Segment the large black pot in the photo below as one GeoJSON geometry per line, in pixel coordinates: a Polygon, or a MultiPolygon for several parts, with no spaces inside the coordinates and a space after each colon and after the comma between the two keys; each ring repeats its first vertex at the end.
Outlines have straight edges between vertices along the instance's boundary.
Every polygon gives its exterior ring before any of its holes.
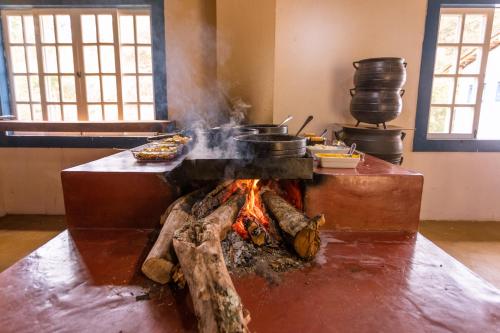
{"type": "Polygon", "coordinates": [[[407,64],[403,58],[387,58],[371,58],[353,62],[353,65],[356,70],[354,77],[354,84],[356,88],[373,89],[400,89],[406,81],[406,68],[407,64]]]}
{"type": "Polygon", "coordinates": [[[252,134],[250,135],[235,136],[236,146],[240,155],[247,158],[260,157],[301,157],[305,155],[306,151],[306,138],[283,134],[252,134]]]}
{"type": "Polygon", "coordinates": [[[404,93],[404,90],[395,89],[377,90],[355,89],[351,89],[350,93],[352,97],[350,107],[351,115],[360,122],[375,124],[385,123],[398,117],[402,109],[402,97],[404,93]]]}
{"type": "Polygon", "coordinates": [[[402,129],[396,128],[392,128],[384,129],[343,126],[342,131],[336,131],[335,134],[338,140],[342,140],[349,146],[355,143],[358,150],[374,156],[394,164],[402,164],[403,144],[403,140],[406,134],[402,129]]]}
{"type": "Polygon", "coordinates": [[[287,125],[279,126],[276,124],[249,124],[251,125],[247,125],[241,126],[244,128],[257,130],[259,134],[287,134],[288,132],[288,127],[287,125]]]}

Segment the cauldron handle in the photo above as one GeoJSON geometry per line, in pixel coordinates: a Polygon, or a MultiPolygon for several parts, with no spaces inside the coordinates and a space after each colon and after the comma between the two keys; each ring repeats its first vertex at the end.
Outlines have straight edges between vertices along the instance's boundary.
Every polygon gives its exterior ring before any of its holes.
{"type": "Polygon", "coordinates": [[[400,97],[401,97],[405,94],[405,90],[403,89],[401,89],[400,92],[400,97]]]}
{"type": "Polygon", "coordinates": [[[354,88],[353,88],[349,90],[351,96],[354,96],[355,93],[353,93],[357,90],[354,88]]]}
{"type": "Polygon", "coordinates": [[[401,132],[401,140],[403,141],[406,136],[406,133],[405,132],[401,132]]]}
{"type": "Polygon", "coordinates": [[[403,63],[403,64],[406,69],[408,64],[409,63],[405,62],[403,63]]]}
{"type": "Polygon", "coordinates": [[[359,65],[359,61],[356,61],[352,63],[354,68],[356,69],[360,68],[356,65],[359,65]]]}

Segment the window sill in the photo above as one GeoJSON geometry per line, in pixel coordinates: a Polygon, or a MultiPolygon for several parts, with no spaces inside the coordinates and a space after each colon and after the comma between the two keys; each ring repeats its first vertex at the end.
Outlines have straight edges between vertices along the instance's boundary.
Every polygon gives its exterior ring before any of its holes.
{"type": "Polygon", "coordinates": [[[474,139],[452,140],[441,140],[421,138],[415,136],[413,144],[413,151],[416,152],[500,152],[500,140],[480,140],[474,139]]]}

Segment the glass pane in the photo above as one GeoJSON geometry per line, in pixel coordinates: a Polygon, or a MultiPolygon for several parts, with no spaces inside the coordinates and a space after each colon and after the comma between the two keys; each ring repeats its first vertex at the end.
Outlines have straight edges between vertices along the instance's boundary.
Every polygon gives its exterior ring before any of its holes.
{"type": "Polygon", "coordinates": [[[125,16],[120,16],[120,42],[123,43],[131,43],[131,44],[135,42],[134,35],[134,25],[133,16],[129,16],[127,15],[125,16]]]}
{"type": "Polygon", "coordinates": [[[59,46],[58,48],[59,52],[60,68],[60,72],[63,73],[74,73],[73,54],[72,46],[59,46]]]}
{"type": "Polygon", "coordinates": [[[140,107],[140,119],[143,120],[153,120],[155,119],[154,114],[154,110],[153,105],[146,105],[142,104],[140,107]]]}
{"type": "Polygon", "coordinates": [[[459,73],[466,74],[479,74],[481,66],[482,54],[482,48],[478,47],[467,47],[463,46],[461,52],[459,68],[459,73]]]}
{"type": "Polygon", "coordinates": [[[114,121],[119,120],[118,115],[118,109],[117,105],[105,105],[104,108],[104,112],[105,120],[110,121],[114,121]]]}
{"type": "Polygon", "coordinates": [[[121,61],[122,73],[136,73],[135,52],[135,47],[131,46],[123,46],[121,49],[121,61]]]}
{"type": "Polygon", "coordinates": [[[462,41],[464,43],[484,43],[484,38],[486,23],[486,15],[478,14],[467,14],[465,17],[464,29],[462,41]]]}
{"type": "Polygon", "coordinates": [[[461,21],[462,17],[461,15],[442,14],[440,17],[440,21],[438,37],[438,43],[458,43],[460,38],[461,21]]]}
{"type": "Polygon", "coordinates": [[[41,37],[42,43],[55,43],[54,24],[52,15],[41,15],[40,17],[40,21],[41,37]]]}
{"type": "Polygon", "coordinates": [[[58,43],[71,43],[72,41],[72,36],[71,23],[70,16],[68,15],[57,15],[56,17],[57,31],[58,43]]]}
{"type": "Polygon", "coordinates": [[[84,43],[96,43],[97,39],[96,38],[96,27],[95,16],[93,15],[81,15],[81,23],[82,35],[82,39],[84,43]]]}
{"type": "Polygon", "coordinates": [[[151,53],[151,49],[148,45],[148,47],[138,47],[138,69],[139,73],[152,73],[152,64],[151,53]]]}
{"type": "Polygon", "coordinates": [[[26,67],[25,49],[24,46],[13,46],[9,49],[11,49],[11,55],[12,69],[14,73],[26,73],[27,70],[26,67]]]}
{"type": "Polygon", "coordinates": [[[98,76],[87,76],[86,79],[86,86],[87,102],[101,102],[101,98],[100,81],[98,76]]]}
{"type": "Polygon", "coordinates": [[[45,82],[46,98],[48,102],[59,102],[60,100],[59,87],[59,83],[58,76],[46,76],[45,78],[45,82]]]}
{"type": "Polygon", "coordinates": [[[14,83],[15,97],[17,102],[28,102],[30,101],[28,84],[28,80],[26,76],[14,76],[14,83]]]}
{"type": "Polygon", "coordinates": [[[123,100],[126,102],[136,102],[137,100],[136,76],[125,76],[123,77],[122,78],[122,92],[123,100]]]}
{"type": "Polygon", "coordinates": [[[35,46],[29,46],[26,48],[27,52],[28,64],[28,69],[30,73],[38,73],[38,66],[37,55],[35,46]]]}
{"type": "Polygon", "coordinates": [[[113,25],[112,16],[110,15],[98,15],[99,37],[99,41],[102,43],[112,43],[114,39],[113,38],[113,25]]]}
{"type": "Polygon", "coordinates": [[[34,23],[33,16],[24,16],[24,26],[26,43],[30,43],[34,44],[35,42],[35,38],[34,23]]]}
{"type": "Polygon", "coordinates": [[[47,73],[57,73],[58,71],[57,60],[56,47],[54,46],[45,46],[42,48],[43,52],[43,62],[44,72],[47,73]]]}
{"type": "Polygon", "coordinates": [[[23,29],[21,16],[8,16],[9,43],[22,43],[24,42],[23,33],[22,29],[23,29]]]}
{"type": "Polygon", "coordinates": [[[456,107],[454,110],[453,116],[452,133],[468,134],[472,133],[473,122],[474,114],[474,107],[456,107]]]}
{"type": "Polygon", "coordinates": [[[500,45],[500,9],[495,9],[495,10],[492,28],[492,31],[490,45],[490,50],[498,45],[500,45]]]}
{"type": "Polygon", "coordinates": [[[473,77],[459,77],[457,83],[456,93],[455,98],[455,104],[476,104],[477,82],[477,78],[473,77]]]}
{"type": "Polygon", "coordinates": [[[42,108],[40,104],[34,104],[32,105],[33,119],[35,121],[43,121],[43,115],[42,108]]]}
{"type": "Polygon", "coordinates": [[[451,112],[450,107],[431,107],[429,118],[428,133],[449,133],[450,116],[451,112]]]}
{"type": "Polygon", "coordinates": [[[436,61],[434,70],[435,74],[456,74],[456,68],[458,52],[458,47],[437,47],[436,54],[436,61]]]}
{"type": "Polygon", "coordinates": [[[36,102],[40,102],[40,95],[39,77],[34,75],[30,76],[30,82],[31,96],[31,100],[36,102]]]}
{"type": "Polygon", "coordinates": [[[75,81],[73,76],[61,76],[62,97],[62,101],[65,102],[76,102],[76,98],[75,81]]]}
{"type": "Polygon", "coordinates": [[[454,79],[452,78],[435,77],[433,83],[431,102],[433,104],[451,104],[452,100],[454,84],[454,79]]]}
{"type": "Polygon", "coordinates": [[[88,115],[89,121],[102,121],[102,112],[101,105],[88,105],[88,115]]]}
{"type": "Polygon", "coordinates": [[[129,121],[139,120],[138,119],[138,110],[137,105],[133,104],[127,104],[125,105],[124,106],[124,120],[129,121]]]}
{"type": "Polygon", "coordinates": [[[62,121],[61,110],[60,105],[49,105],[47,106],[48,120],[51,121],[62,121]]]}
{"type": "Polygon", "coordinates": [[[30,121],[31,119],[31,112],[30,105],[28,104],[17,104],[16,107],[17,119],[19,120],[26,121],[30,121]]]}
{"type": "Polygon", "coordinates": [[[116,102],[117,100],[117,94],[116,77],[114,76],[102,76],[103,92],[103,98],[104,102],[116,102]]]}
{"type": "Polygon", "coordinates": [[[116,69],[115,64],[115,59],[114,46],[100,46],[101,66],[101,72],[104,73],[115,73],[116,69]]]}
{"type": "Polygon", "coordinates": [[[140,76],[139,79],[140,101],[143,102],[153,102],[153,89],[152,76],[140,76]]]}
{"type": "Polygon", "coordinates": [[[150,21],[150,17],[148,16],[136,16],[136,21],[137,27],[136,25],[137,35],[137,43],[146,44],[150,44],[151,42],[151,36],[150,29],[151,31],[150,21]]]}
{"type": "Polygon", "coordinates": [[[76,105],[67,105],[66,103],[63,107],[64,120],[67,121],[78,121],[78,114],[76,105]]]}
{"type": "Polygon", "coordinates": [[[97,46],[84,46],[84,64],[85,72],[88,73],[98,73],[99,71],[99,60],[97,50],[97,46]]]}

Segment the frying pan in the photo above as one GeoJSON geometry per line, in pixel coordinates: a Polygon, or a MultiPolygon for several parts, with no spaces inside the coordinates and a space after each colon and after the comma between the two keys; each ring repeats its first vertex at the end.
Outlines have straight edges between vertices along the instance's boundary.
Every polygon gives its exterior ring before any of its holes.
{"type": "Polygon", "coordinates": [[[248,135],[244,135],[235,137],[237,148],[241,155],[245,156],[268,157],[301,157],[305,154],[306,142],[306,138],[283,134],[252,134],[248,135]]]}

